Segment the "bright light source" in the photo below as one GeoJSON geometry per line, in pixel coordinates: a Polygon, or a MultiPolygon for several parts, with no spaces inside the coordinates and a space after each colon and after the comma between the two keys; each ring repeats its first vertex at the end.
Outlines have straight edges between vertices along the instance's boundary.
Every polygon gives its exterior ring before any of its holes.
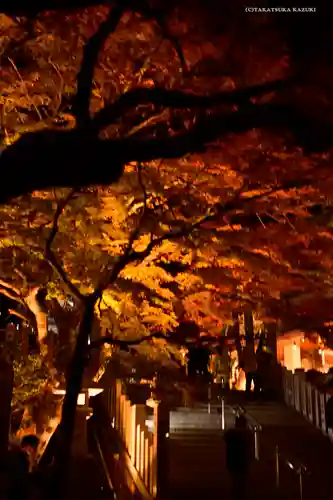
{"type": "Polygon", "coordinates": [[[84,393],[80,393],[77,400],[77,405],[80,406],[84,406],[86,402],[86,394],[84,393]]]}
{"type": "Polygon", "coordinates": [[[155,403],[154,399],[150,398],[147,400],[146,401],[146,406],[153,408],[156,406],[156,401],[155,403]]]}
{"type": "Polygon", "coordinates": [[[103,392],[104,390],[105,389],[95,388],[89,388],[88,391],[89,397],[93,397],[103,392]]]}

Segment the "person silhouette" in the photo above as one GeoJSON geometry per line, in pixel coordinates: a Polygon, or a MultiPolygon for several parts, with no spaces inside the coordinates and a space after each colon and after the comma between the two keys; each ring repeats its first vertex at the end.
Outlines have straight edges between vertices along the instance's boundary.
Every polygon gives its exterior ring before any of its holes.
{"type": "Polygon", "coordinates": [[[253,456],[253,438],[252,433],[247,426],[247,421],[244,415],[236,416],[235,424],[235,428],[230,429],[225,433],[226,453],[226,465],[230,476],[232,496],[233,500],[245,500],[247,488],[249,469],[253,456]]]}

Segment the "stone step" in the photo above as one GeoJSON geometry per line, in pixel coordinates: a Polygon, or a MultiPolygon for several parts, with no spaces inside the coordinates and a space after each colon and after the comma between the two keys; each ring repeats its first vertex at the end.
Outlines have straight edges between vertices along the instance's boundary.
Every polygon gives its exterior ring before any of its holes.
{"type": "MultiPolygon", "coordinates": [[[[205,405],[192,407],[180,407],[174,408],[171,412],[171,413],[184,414],[196,414],[209,413],[208,406],[206,403],[205,405]]],[[[210,408],[211,413],[221,413],[222,408],[221,404],[212,404],[211,403],[210,408]]],[[[228,413],[233,414],[233,408],[228,405],[225,405],[224,410],[226,412],[230,412],[228,413]]]]}
{"type": "Polygon", "coordinates": [[[184,442],[191,441],[204,441],[212,443],[219,442],[223,442],[223,431],[217,431],[214,429],[206,429],[202,430],[194,429],[181,429],[181,430],[170,433],[170,441],[179,441],[184,440],[184,442]]]}

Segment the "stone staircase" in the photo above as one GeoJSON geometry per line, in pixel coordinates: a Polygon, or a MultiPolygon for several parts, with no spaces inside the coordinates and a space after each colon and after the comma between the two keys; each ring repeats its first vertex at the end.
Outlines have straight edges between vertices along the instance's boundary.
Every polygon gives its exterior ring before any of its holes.
{"type": "Polygon", "coordinates": [[[225,490],[226,480],[224,448],[222,432],[214,429],[192,429],[188,428],[183,431],[179,430],[175,433],[170,432],[169,449],[169,455],[170,459],[169,468],[169,483],[170,487],[168,498],[178,500],[186,498],[197,500],[204,498],[213,498],[217,496],[223,498],[222,494],[225,490]]]}
{"type": "MultiPolygon", "coordinates": [[[[221,422],[221,414],[217,411],[220,407],[216,405],[212,406],[210,415],[206,407],[188,408],[180,408],[172,412],[170,424],[169,455],[169,490],[166,498],[179,499],[188,498],[193,500],[210,499],[231,499],[229,479],[225,461],[225,447],[221,422]]],[[[275,489],[274,463],[253,462],[248,488],[248,500],[276,500],[280,498],[275,489]]],[[[231,407],[225,406],[225,429],[234,426],[234,415],[231,407]]]]}
{"type": "MultiPolygon", "coordinates": [[[[222,430],[222,413],[220,405],[211,405],[209,413],[207,403],[206,405],[202,404],[192,408],[187,408],[183,407],[177,408],[170,413],[170,429],[173,434],[188,429],[222,430]]],[[[234,422],[234,415],[231,407],[226,405],[224,415],[224,422],[225,428],[229,428],[233,426],[234,422]]]]}

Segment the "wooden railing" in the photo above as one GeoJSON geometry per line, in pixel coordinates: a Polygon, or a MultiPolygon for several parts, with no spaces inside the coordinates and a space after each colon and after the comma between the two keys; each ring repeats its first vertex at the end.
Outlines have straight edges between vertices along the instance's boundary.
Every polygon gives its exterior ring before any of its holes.
{"type": "Polygon", "coordinates": [[[163,441],[168,438],[169,412],[166,414],[162,412],[163,405],[156,401],[150,400],[149,403],[153,410],[154,416],[152,429],[148,429],[147,422],[149,419],[148,408],[146,404],[133,404],[125,392],[122,382],[116,381],[115,386],[104,391],[104,400],[107,407],[111,422],[121,438],[128,455],[130,462],[127,464],[132,476],[140,490],[144,487],[147,491],[147,495],[156,499],[160,487],[162,487],[163,480],[159,471],[162,467],[162,451],[163,441]]]}

